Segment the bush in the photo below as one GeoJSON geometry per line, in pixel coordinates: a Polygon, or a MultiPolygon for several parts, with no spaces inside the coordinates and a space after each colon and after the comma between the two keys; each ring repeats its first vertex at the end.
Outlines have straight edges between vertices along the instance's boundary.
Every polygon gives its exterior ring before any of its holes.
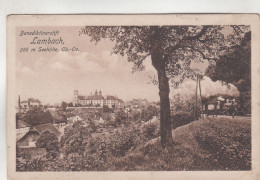
{"type": "Polygon", "coordinates": [[[172,116],[172,128],[175,129],[179,127],[190,123],[194,121],[195,121],[195,120],[194,116],[190,113],[184,112],[180,112],[175,114],[172,116]]]}
{"type": "Polygon", "coordinates": [[[158,110],[155,106],[151,106],[151,105],[149,106],[145,109],[146,108],[142,109],[140,116],[141,120],[146,122],[147,121],[152,119],[154,117],[152,116],[157,116],[158,114],[158,110]]]}
{"type": "Polygon", "coordinates": [[[103,112],[114,112],[112,108],[111,110],[107,105],[103,105],[103,112]]]}
{"type": "Polygon", "coordinates": [[[124,111],[120,110],[121,111],[117,111],[115,114],[115,125],[119,125],[118,126],[122,124],[126,124],[126,122],[128,119],[127,120],[127,115],[124,111]]]}
{"type": "Polygon", "coordinates": [[[142,134],[143,135],[145,139],[149,140],[155,138],[159,136],[160,130],[159,124],[155,123],[157,124],[150,124],[143,127],[142,134]]]}
{"type": "Polygon", "coordinates": [[[210,122],[199,128],[196,132],[195,137],[200,146],[211,153],[211,157],[209,157],[209,161],[213,161],[218,169],[235,170],[249,170],[251,167],[251,131],[250,127],[246,124],[235,122],[238,120],[233,120],[225,121],[221,119],[219,120],[214,120],[214,123],[210,122]]]}
{"type": "Polygon", "coordinates": [[[121,133],[117,133],[111,136],[107,142],[106,142],[108,146],[108,151],[112,153],[113,156],[118,157],[124,156],[129,150],[137,146],[137,144],[141,141],[139,141],[141,136],[140,135],[141,133],[139,129],[129,129],[131,130],[124,129],[121,133]]]}

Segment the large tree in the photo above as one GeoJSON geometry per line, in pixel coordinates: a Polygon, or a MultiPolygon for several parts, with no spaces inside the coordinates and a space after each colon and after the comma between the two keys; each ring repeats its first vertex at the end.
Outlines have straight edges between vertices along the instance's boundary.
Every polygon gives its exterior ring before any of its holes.
{"type": "Polygon", "coordinates": [[[245,36],[242,39],[240,44],[230,47],[226,53],[218,58],[213,65],[208,68],[206,74],[214,81],[215,81],[219,80],[225,83],[231,83],[237,87],[240,92],[244,92],[250,90],[251,90],[251,37],[251,33],[250,31],[246,33],[245,32],[245,36]]]}
{"type": "MultiPolygon", "coordinates": [[[[160,127],[161,143],[163,147],[173,144],[172,134],[170,110],[169,91],[170,93],[169,83],[169,79],[176,88],[185,78],[189,78],[194,76],[190,67],[191,61],[196,57],[206,60],[214,60],[225,51],[225,47],[229,46],[233,43],[237,43],[236,40],[241,35],[234,33],[225,31],[226,26],[86,26],[80,30],[79,35],[85,34],[91,37],[91,41],[96,43],[106,38],[114,42],[113,53],[127,56],[129,62],[133,62],[133,71],[144,70],[143,61],[149,58],[150,56],[152,65],[156,69],[158,76],[158,81],[160,101],[160,127]],[[232,36],[226,35],[224,34],[232,34],[232,36]]],[[[230,31],[235,30],[229,27],[230,31]]]]}
{"type": "MultiPolygon", "coordinates": [[[[247,104],[250,104],[251,100],[251,33],[249,30],[241,39],[240,44],[230,47],[227,52],[218,58],[215,62],[215,64],[212,64],[207,70],[206,75],[210,77],[214,81],[219,80],[228,85],[232,84],[236,86],[240,93],[240,99],[239,97],[241,108],[244,109],[247,104]]],[[[250,114],[250,109],[249,112],[250,114]]]]}

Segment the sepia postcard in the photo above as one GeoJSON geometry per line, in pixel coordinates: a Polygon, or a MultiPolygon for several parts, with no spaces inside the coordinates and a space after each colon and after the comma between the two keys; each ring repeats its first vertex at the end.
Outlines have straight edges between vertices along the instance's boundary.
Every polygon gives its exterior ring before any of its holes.
{"type": "Polygon", "coordinates": [[[260,17],[255,14],[165,14],[147,15],[11,15],[7,17],[7,125],[8,179],[13,180],[53,179],[57,180],[76,179],[190,179],[236,180],[240,179],[255,180],[260,177],[260,90],[260,62],[260,17]]]}

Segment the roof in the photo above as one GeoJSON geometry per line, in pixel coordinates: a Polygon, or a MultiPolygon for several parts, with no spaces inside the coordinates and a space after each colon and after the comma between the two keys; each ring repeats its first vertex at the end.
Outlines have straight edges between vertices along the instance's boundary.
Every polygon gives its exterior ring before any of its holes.
{"type": "Polygon", "coordinates": [[[79,114],[79,115],[82,119],[87,120],[89,117],[90,116],[86,113],[81,113],[83,114],[79,114]]]}
{"type": "Polygon", "coordinates": [[[87,100],[102,100],[105,98],[101,95],[91,95],[84,98],[87,100]]]}
{"type": "Polygon", "coordinates": [[[78,110],[77,109],[75,110],[74,108],[74,110],[69,113],[71,113],[70,117],[75,116],[78,114],[78,110]]]}
{"type": "Polygon", "coordinates": [[[28,103],[28,101],[22,101],[19,103],[28,103]]]}
{"type": "Polygon", "coordinates": [[[217,99],[220,101],[225,101],[224,97],[223,99],[222,96],[219,96],[217,99]]]}
{"type": "Polygon", "coordinates": [[[27,148],[18,148],[18,154],[23,155],[37,155],[41,154],[43,155],[47,154],[46,149],[44,148],[31,147],[27,148]]]}
{"type": "Polygon", "coordinates": [[[28,127],[30,127],[32,126],[24,121],[20,120],[18,120],[17,125],[17,129],[28,127]]]}
{"type": "Polygon", "coordinates": [[[208,104],[216,104],[218,100],[218,97],[215,97],[211,99],[206,102],[208,104]]]}
{"type": "Polygon", "coordinates": [[[28,101],[34,103],[40,103],[42,102],[38,99],[29,98],[28,101]]]}
{"type": "Polygon", "coordinates": [[[51,132],[51,133],[55,133],[57,136],[61,135],[61,132],[57,129],[55,128],[53,124],[49,123],[48,124],[44,124],[36,126],[35,126],[29,131],[34,131],[34,130],[38,132],[40,134],[41,134],[45,131],[47,130],[51,132]]]}
{"type": "Polygon", "coordinates": [[[123,103],[125,102],[121,99],[119,99],[117,100],[121,103],[123,103]]]}
{"type": "Polygon", "coordinates": [[[84,117],[86,116],[84,116],[81,114],[77,115],[79,117],[83,120],[87,119],[84,117]]]}
{"type": "Polygon", "coordinates": [[[89,96],[79,96],[77,97],[81,100],[101,100],[105,98],[101,95],[91,95],[89,96]]]}
{"type": "Polygon", "coordinates": [[[63,116],[59,115],[58,114],[56,111],[49,111],[53,119],[54,123],[62,123],[66,122],[66,120],[63,116]]]}
{"type": "Polygon", "coordinates": [[[68,118],[76,116],[76,114],[69,112],[70,113],[66,113],[66,117],[68,118]]]}
{"type": "Polygon", "coordinates": [[[110,100],[117,100],[119,99],[114,96],[107,96],[107,99],[110,100]]]}
{"type": "Polygon", "coordinates": [[[85,96],[78,96],[78,97],[80,100],[84,100],[85,98],[85,96]]]}

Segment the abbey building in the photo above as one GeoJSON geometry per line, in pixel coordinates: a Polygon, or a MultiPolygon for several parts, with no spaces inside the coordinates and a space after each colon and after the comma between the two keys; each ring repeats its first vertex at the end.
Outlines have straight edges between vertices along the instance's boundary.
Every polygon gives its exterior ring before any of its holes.
{"type": "Polygon", "coordinates": [[[93,95],[92,92],[89,96],[85,96],[79,95],[78,90],[74,90],[73,95],[73,101],[72,101],[74,106],[78,106],[95,107],[102,107],[105,105],[106,105],[110,108],[123,108],[124,106],[124,101],[114,96],[104,96],[103,97],[101,89],[98,93],[97,89],[93,95]]]}

